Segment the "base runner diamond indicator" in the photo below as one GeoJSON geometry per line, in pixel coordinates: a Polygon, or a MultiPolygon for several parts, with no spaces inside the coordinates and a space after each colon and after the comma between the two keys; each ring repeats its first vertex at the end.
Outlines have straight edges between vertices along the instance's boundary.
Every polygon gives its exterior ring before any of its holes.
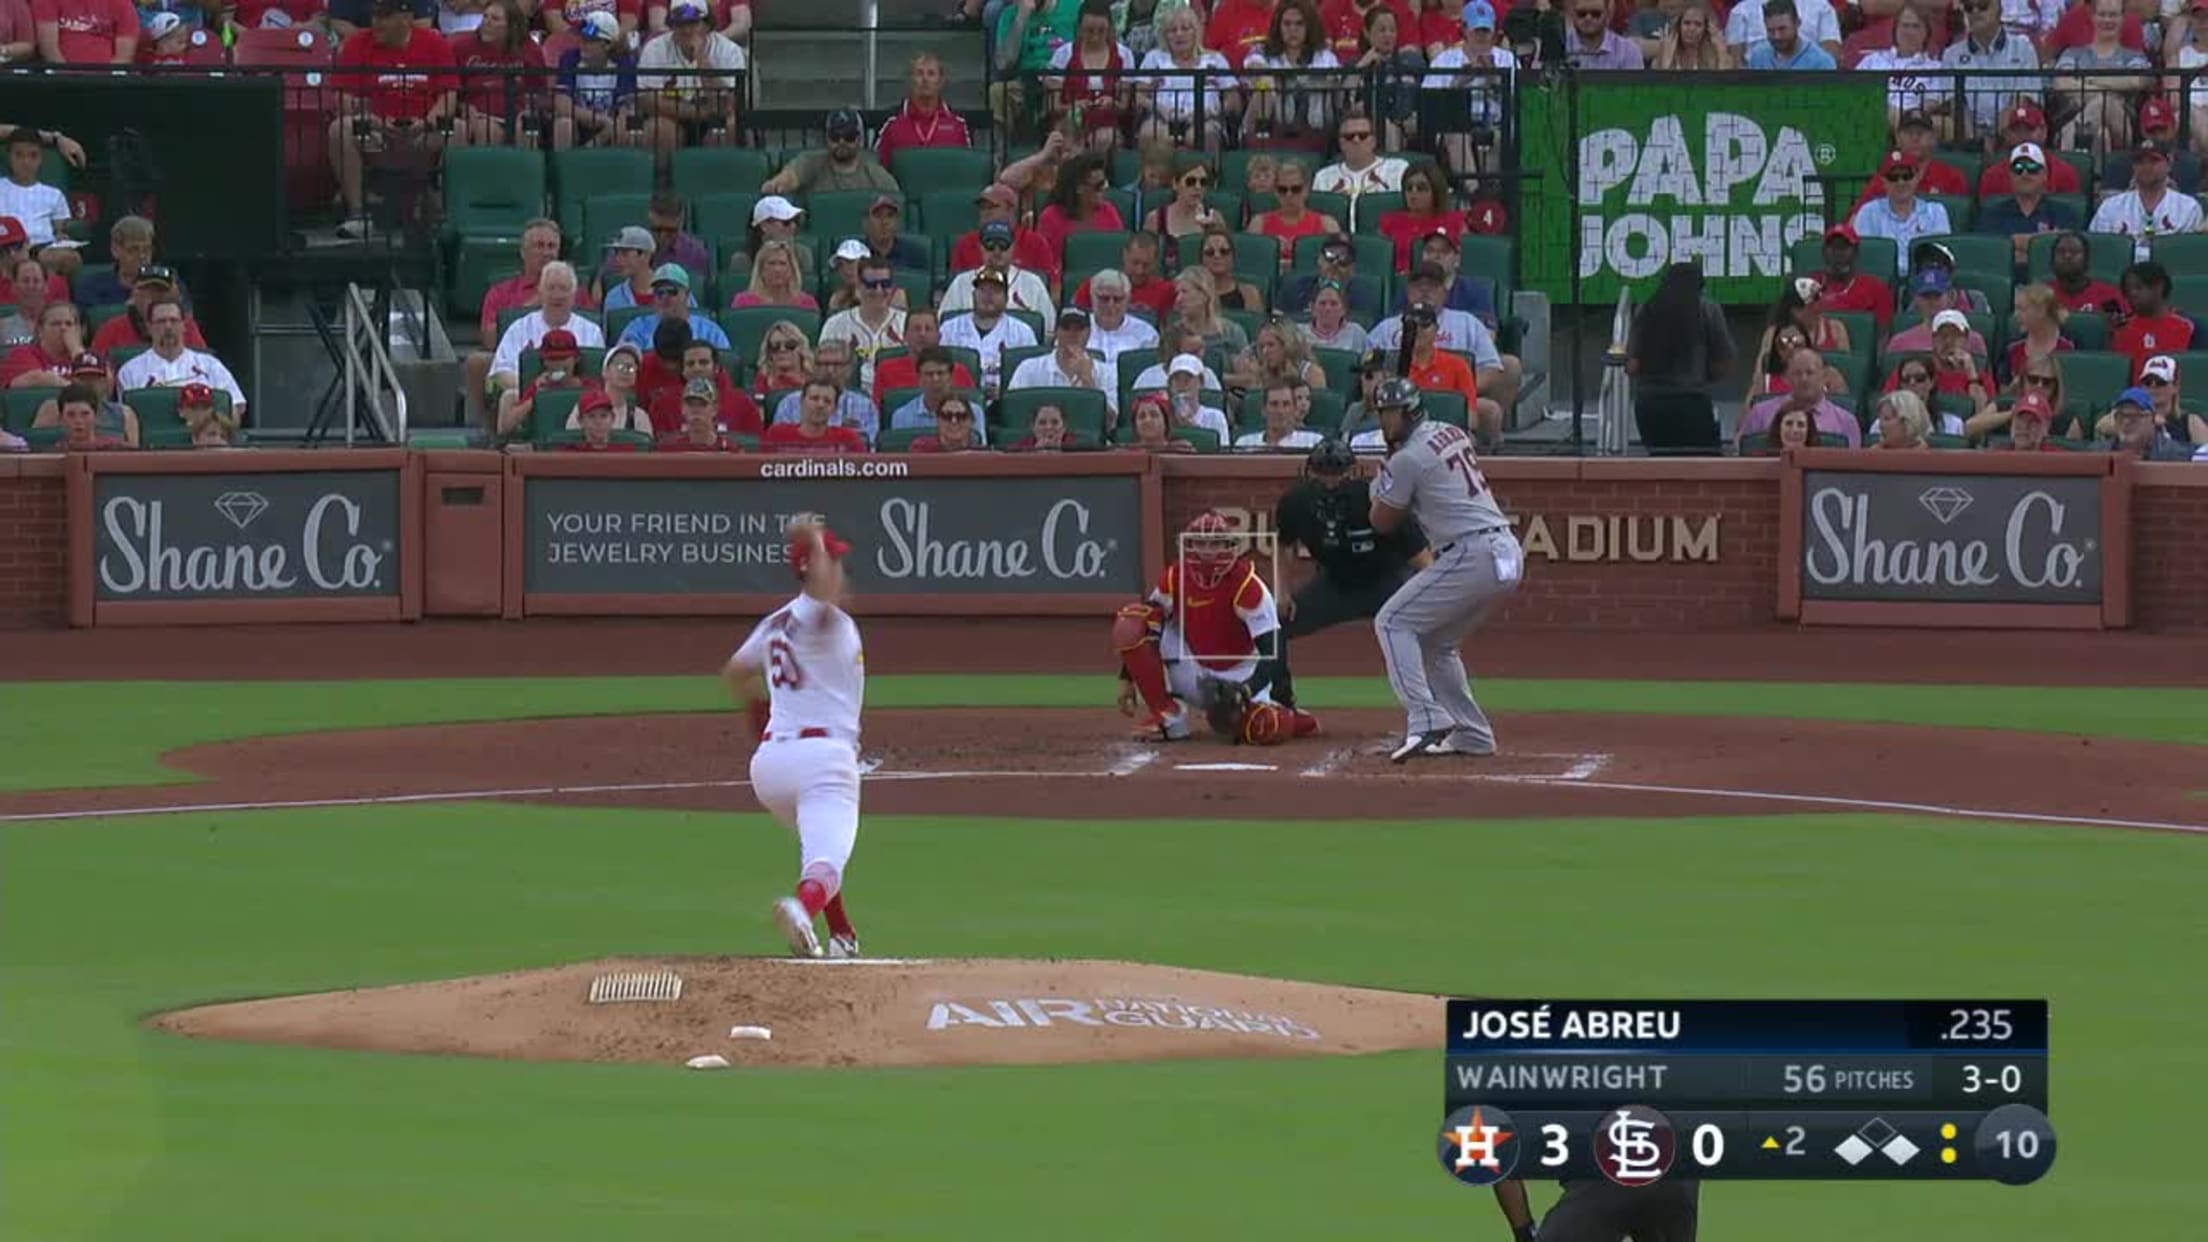
{"type": "Polygon", "coordinates": [[[1882,1153],[1897,1166],[1905,1165],[1922,1150],[1904,1135],[1897,1135],[1880,1149],[1882,1153]]]}
{"type": "Polygon", "coordinates": [[[1852,1134],[1835,1147],[1835,1154],[1850,1166],[1859,1164],[1876,1150],[1861,1138],[1852,1134]]]}
{"type": "Polygon", "coordinates": [[[1676,1132],[1669,1119],[1652,1107],[1636,1104],[1613,1110],[1595,1123],[1594,1148],[1596,1163],[1606,1178],[1619,1185],[1630,1188],[1653,1185],[1671,1169],[1678,1147],[1676,1132]]]}
{"type": "Polygon", "coordinates": [[[1438,1152],[1442,1167],[1460,1182],[1475,1186],[1489,1186],[1510,1178],[1518,1161],[1520,1147],[1518,1127],[1506,1111],[1490,1105],[1474,1105],[1456,1109],[1447,1115],[1439,1133],[1438,1152]]]}

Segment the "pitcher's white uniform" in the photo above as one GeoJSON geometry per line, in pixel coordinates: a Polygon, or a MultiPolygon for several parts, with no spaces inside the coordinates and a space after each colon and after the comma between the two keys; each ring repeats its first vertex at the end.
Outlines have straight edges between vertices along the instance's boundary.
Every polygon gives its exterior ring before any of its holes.
{"type": "Polygon", "coordinates": [[[856,622],[840,608],[802,594],[760,622],[734,656],[738,662],[761,669],[769,689],[770,723],[750,762],[751,787],[762,806],[799,837],[803,875],[823,881],[831,897],[836,893],[856,841],[860,800],[858,757],[865,676],[863,646],[856,622]]]}

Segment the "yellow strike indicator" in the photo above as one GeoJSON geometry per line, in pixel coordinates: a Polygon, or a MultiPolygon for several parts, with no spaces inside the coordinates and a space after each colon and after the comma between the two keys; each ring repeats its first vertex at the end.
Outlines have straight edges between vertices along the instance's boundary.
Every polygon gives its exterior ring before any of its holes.
{"type": "Polygon", "coordinates": [[[1957,1151],[1953,1147],[1942,1148],[1940,1158],[1943,1164],[1954,1164],[1958,1157],[1957,1151]]]}
{"type": "Polygon", "coordinates": [[[1767,1137],[1761,1145],[1764,1150],[1777,1150],[1781,1147],[1776,1137],[1767,1137]]]}
{"type": "Polygon", "coordinates": [[[1950,1140],[1956,1139],[1958,1133],[1956,1125],[1951,1123],[1944,1123],[1940,1128],[1941,1139],[1950,1140]]]}

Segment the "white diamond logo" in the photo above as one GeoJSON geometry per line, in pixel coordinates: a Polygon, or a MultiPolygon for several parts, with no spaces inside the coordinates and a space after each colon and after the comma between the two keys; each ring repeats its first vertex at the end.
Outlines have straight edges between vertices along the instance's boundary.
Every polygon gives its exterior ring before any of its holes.
{"type": "Polygon", "coordinates": [[[253,492],[231,491],[218,496],[213,503],[218,512],[236,528],[242,531],[266,511],[270,503],[264,496],[253,492]]]}
{"type": "Polygon", "coordinates": [[[1966,489],[1949,486],[1933,486],[1920,493],[1919,503],[1944,526],[1950,524],[1971,506],[1974,498],[1966,489]]]}

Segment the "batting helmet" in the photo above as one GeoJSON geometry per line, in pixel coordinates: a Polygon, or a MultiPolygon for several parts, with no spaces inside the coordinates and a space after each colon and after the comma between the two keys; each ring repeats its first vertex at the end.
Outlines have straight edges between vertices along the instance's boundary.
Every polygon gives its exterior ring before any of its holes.
{"type": "Polygon", "coordinates": [[[1192,520],[1184,530],[1179,555],[1195,584],[1206,587],[1214,586],[1223,579],[1242,554],[1244,545],[1243,535],[1236,525],[1216,510],[1207,510],[1192,520]]]}
{"type": "Polygon", "coordinates": [[[1304,473],[1307,478],[1316,475],[1341,476],[1350,473],[1355,468],[1355,457],[1348,445],[1338,438],[1328,437],[1312,448],[1306,458],[1304,473]]]}
{"type": "Polygon", "coordinates": [[[1371,405],[1372,412],[1376,414],[1391,410],[1401,413],[1407,421],[1414,422],[1424,417],[1423,393],[1412,380],[1402,377],[1392,377],[1383,381],[1375,390],[1371,405]]]}

